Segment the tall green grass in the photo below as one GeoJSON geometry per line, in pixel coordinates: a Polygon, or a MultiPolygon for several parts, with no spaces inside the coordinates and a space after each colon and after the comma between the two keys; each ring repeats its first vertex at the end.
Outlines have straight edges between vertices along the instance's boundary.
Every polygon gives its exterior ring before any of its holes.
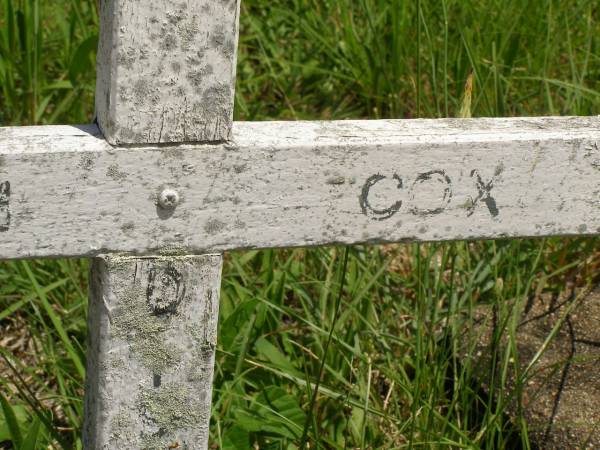
{"type": "Polygon", "coordinates": [[[2,25],[0,32],[0,123],[15,125],[90,122],[92,117],[95,71],[95,54],[98,40],[96,4],[95,0],[46,1],[42,0],[2,0],[2,25]]]}
{"type": "Polygon", "coordinates": [[[239,118],[285,117],[290,118],[327,118],[370,117],[374,118],[445,117],[457,116],[467,75],[473,71],[476,89],[473,101],[473,116],[512,116],[554,114],[597,114],[599,102],[600,58],[596,2],[588,0],[559,1],[553,0],[423,0],[419,1],[385,0],[276,0],[272,1],[247,1],[243,7],[242,50],[238,88],[239,118]]]}
{"type": "MultiPolygon", "coordinates": [[[[524,419],[506,417],[505,388],[510,373],[519,370],[508,362],[515,352],[514,327],[523,301],[548,290],[560,291],[567,282],[583,285],[595,280],[598,258],[596,240],[582,239],[542,240],[257,251],[227,254],[224,275],[211,433],[214,448],[238,449],[521,448],[531,448],[524,419]],[[484,390],[474,375],[480,370],[469,356],[476,342],[466,334],[475,309],[483,304],[495,305],[499,320],[507,324],[506,340],[497,334],[490,350],[495,367],[484,390]]],[[[600,39],[597,2],[589,0],[319,0],[243,0],[236,116],[238,120],[331,118],[448,117],[465,115],[482,116],[561,114],[598,114],[600,103],[600,39]],[[464,101],[466,80],[473,75],[471,102],[464,101]]],[[[85,353],[86,261],[50,261],[8,262],[0,264],[0,440],[8,448],[81,448],[82,386],[85,353]]],[[[0,0],[0,124],[86,123],[92,120],[97,13],[94,0],[0,0]]],[[[511,395],[519,401],[520,383],[511,395]]],[[[515,374],[523,384],[526,374],[515,374]]]]}

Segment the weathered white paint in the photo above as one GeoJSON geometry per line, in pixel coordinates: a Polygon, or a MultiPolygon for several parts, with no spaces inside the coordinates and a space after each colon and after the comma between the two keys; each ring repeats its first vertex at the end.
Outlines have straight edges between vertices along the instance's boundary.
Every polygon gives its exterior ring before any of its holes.
{"type": "MultiPolygon", "coordinates": [[[[120,162],[132,152],[142,157],[147,150],[112,148],[108,144],[133,144],[198,142],[223,142],[231,137],[238,30],[239,0],[104,0],[101,4],[101,26],[96,103],[97,121],[103,135],[94,127],[75,132],[73,152],[64,153],[64,148],[51,155],[25,152],[21,160],[43,165],[27,176],[46,185],[61,204],[55,206],[45,237],[38,233],[34,239],[47,245],[50,232],[75,231],[63,221],[70,207],[87,209],[85,222],[106,237],[114,231],[98,228],[114,220],[114,214],[127,214],[131,219],[119,224],[120,236],[135,240],[146,232],[138,224],[142,218],[134,204],[124,204],[122,195],[129,191],[128,181],[138,177],[120,162]],[[114,186],[107,189],[97,177],[101,173],[114,186]],[[63,179],[55,185],[51,178],[63,179]],[[76,183],[69,188],[63,181],[76,183]],[[85,200],[79,192],[87,191],[85,200]]],[[[222,256],[181,257],[153,255],[149,258],[106,257],[96,259],[91,269],[90,339],[84,445],[86,449],[207,449],[222,256]]],[[[136,201],[150,206],[155,224],[165,233],[159,224],[168,222],[184,199],[172,173],[153,176],[151,191],[144,192],[136,201]]],[[[34,193],[16,192],[7,179],[9,223],[4,232],[8,234],[19,221],[20,200],[34,193]]],[[[98,237],[80,230],[69,239],[91,239],[87,245],[111,252],[111,247],[99,245],[98,237]]],[[[152,150],[154,160],[172,159],[173,148],[164,147],[152,150]]],[[[2,228],[2,189],[0,184],[0,232],[2,228]]]]}
{"type": "Polygon", "coordinates": [[[96,107],[98,122],[106,138],[111,144],[124,143],[161,143],[226,140],[230,137],[235,79],[238,30],[239,0],[196,0],[192,1],[170,0],[151,1],[147,0],[102,0],[101,5],[101,31],[97,65],[97,84],[96,107]]]}
{"type": "Polygon", "coordinates": [[[174,145],[154,147],[116,148],[109,146],[94,127],[44,127],[0,129],[0,182],[10,187],[0,194],[0,238],[3,259],[16,258],[95,255],[112,251],[136,254],[182,254],[220,251],[243,248],[305,246],[339,243],[418,241],[593,234],[600,234],[600,117],[581,118],[552,118],[311,122],[235,123],[232,141],[216,145],[174,145]],[[158,206],[158,197],[167,188],[177,191],[180,203],[171,209],[158,206]]]}
{"type": "Polygon", "coordinates": [[[133,449],[161,450],[168,449],[207,449],[214,356],[217,332],[218,304],[222,258],[218,254],[192,257],[136,258],[109,256],[95,259],[90,274],[89,336],[84,433],[84,448],[96,450],[133,449]]]}

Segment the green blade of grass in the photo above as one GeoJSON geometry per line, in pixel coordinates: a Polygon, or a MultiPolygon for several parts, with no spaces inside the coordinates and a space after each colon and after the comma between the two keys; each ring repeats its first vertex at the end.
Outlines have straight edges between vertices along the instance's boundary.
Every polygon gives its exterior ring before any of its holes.
{"type": "Polygon", "coordinates": [[[20,449],[23,441],[20,428],[15,414],[11,405],[4,395],[0,393],[0,403],[5,421],[8,426],[11,436],[12,442],[15,448],[20,449]]]}
{"type": "Polygon", "coordinates": [[[85,367],[79,355],[75,350],[67,333],[63,326],[62,322],[47,299],[46,292],[41,287],[32,271],[29,263],[23,260],[21,263],[28,276],[37,295],[42,304],[44,310],[50,319],[56,332],[59,336],[63,344],[81,379],[85,378],[85,367]]]}

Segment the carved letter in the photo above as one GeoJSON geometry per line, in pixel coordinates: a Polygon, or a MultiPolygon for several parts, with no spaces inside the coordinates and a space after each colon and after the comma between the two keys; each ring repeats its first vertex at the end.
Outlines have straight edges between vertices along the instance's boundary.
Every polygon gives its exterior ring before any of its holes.
{"type": "Polygon", "coordinates": [[[10,199],[10,183],[7,181],[0,184],[0,232],[5,232],[9,230],[10,224],[10,211],[9,207],[10,199]]]}
{"type": "Polygon", "coordinates": [[[484,183],[480,175],[476,169],[471,172],[471,178],[476,177],[476,184],[478,192],[478,196],[473,200],[467,209],[469,217],[473,215],[478,202],[481,200],[485,203],[492,217],[497,217],[499,213],[495,199],[491,195],[491,191],[494,186],[495,177],[487,183],[484,183]]]}
{"type": "Polygon", "coordinates": [[[443,170],[434,170],[429,172],[419,174],[416,179],[411,188],[411,201],[414,205],[411,210],[412,213],[416,215],[438,215],[444,211],[452,199],[452,183],[450,179],[443,170]],[[440,206],[430,208],[426,208],[419,202],[415,201],[415,193],[418,188],[429,182],[436,182],[442,185],[443,189],[440,204],[440,206]]]}
{"type": "Polygon", "coordinates": [[[167,267],[160,270],[152,268],[149,271],[148,281],[146,289],[146,295],[148,304],[156,315],[175,313],[178,307],[185,295],[185,286],[182,286],[182,274],[171,265],[167,265],[167,267]]]}
{"type": "MultiPolygon", "coordinates": [[[[386,179],[387,177],[380,174],[377,174],[370,177],[363,186],[361,194],[359,198],[361,207],[363,214],[369,216],[369,214],[373,215],[375,220],[383,221],[392,217],[399,211],[403,204],[402,200],[398,200],[389,207],[384,209],[377,209],[371,206],[369,199],[371,188],[380,182],[386,179]]],[[[402,190],[403,184],[402,179],[395,173],[392,178],[398,182],[397,188],[402,190]]]]}

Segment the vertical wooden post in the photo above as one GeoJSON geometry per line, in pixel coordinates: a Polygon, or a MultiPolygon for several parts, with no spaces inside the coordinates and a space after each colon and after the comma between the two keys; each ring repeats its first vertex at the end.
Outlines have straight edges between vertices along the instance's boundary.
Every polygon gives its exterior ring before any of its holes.
{"type": "MultiPolygon", "coordinates": [[[[181,257],[140,257],[106,256],[94,260],[90,273],[89,341],[85,404],[84,449],[207,449],[222,255],[181,257]]],[[[97,70],[96,112],[98,124],[108,142],[116,145],[225,141],[231,136],[238,30],[239,0],[196,0],[189,2],[174,0],[102,0],[101,5],[101,28],[97,70]]],[[[156,197],[157,218],[167,221],[177,217],[177,206],[186,191],[173,180],[157,180],[156,191],[147,193],[156,197]]]]}
{"type": "Polygon", "coordinates": [[[110,256],[95,259],[91,267],[89,320],[90,346],[88,353],[88,375],[86,389],[85,448],[90,449],[202,449],[207,448],[211,401],[211,390],[216,340],[221,263],[221,255],[146,258],[110,256]]]}
{"type": "Polygon", "coordinates": [[[192,1],[170,0],[102,0],[101,5],[101,30],[97,64],[97,80],[96,110],[99,126],[110,144],[193,142],[205,142],[227,140],[231,132],[238,35],[239,0],[196,0],[192,1]]]}

